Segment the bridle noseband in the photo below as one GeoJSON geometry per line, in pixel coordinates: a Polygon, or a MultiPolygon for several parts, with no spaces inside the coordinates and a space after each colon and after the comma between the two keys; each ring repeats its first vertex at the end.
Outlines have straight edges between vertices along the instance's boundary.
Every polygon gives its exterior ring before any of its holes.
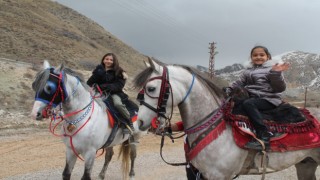
{"type": "MultiPolygon", "coordinates": [[[[147,107],[156,113],[158,119],[161,117],[167,120],[170,120],[173,112],[171,110],[171,114],[168,118],[168,116],[166,116],[166,108],[169,97],[171,92],[172,101],[173,101],[172,90],[169,80],[169,75],[168,70],[166,66],[163,66],[163,69],[162,76],[159,76],[151,78],[147,81],[143,88],[139,93],[137,97],[137,99],[140,103],[140,105],[143,105],[147,107]],[[161,84],[159,97],[155,97],[149,95],[146,90],[146,84],[151,81],[153,81],[154,80],[161,80],[161,84]],[[144,94],[153,99],[155,99],[157,98],[158,100],[157,108],[154,107],[144,101],[144,94]]],[[[172,108],[173,110],[173,105],[172,108]]]]}

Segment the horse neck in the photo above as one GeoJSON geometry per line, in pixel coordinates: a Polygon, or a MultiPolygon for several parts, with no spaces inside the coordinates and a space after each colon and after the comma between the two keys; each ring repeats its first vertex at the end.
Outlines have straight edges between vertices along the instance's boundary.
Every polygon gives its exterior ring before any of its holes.
{"type": "Polygon", "coordinates": [[[204,118],[209,115],[213,111],[218,109],[221,103],[219,99],[219,98],[213,96],[210,92],[201,82],[196,79],[194,83],[193,88],[190,93],[186,100],[180,106],[179,104],[179,109],[180,113],[185,129],[189,128],[203,121],[208,120],[204,118]],[[218,100],[219,102],[216,101],[218,100]]]}
{"type": "MultiPolygon", "coordinates": [[[[83,108],[85,108],[91,101],[91,96],[89,92],[84,88],[80,82],[78,83],[77,79],[75,77],[68,75],[68,77],[66,83],[66,90],[68,94],[68,97],[65,102],[62,103],[62,108],[64,113],[66,114],[80,110],[83,108]]],[[[76,118],[76,116],[72,117],[75,118],[76,118]]]]}

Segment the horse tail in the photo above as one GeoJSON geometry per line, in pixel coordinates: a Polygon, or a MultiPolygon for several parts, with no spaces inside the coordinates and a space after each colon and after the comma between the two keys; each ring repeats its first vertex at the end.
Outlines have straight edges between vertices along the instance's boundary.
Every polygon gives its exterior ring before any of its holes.
{"type": "Polygon", "coordinates": [[[131,149],[129,144],[129,140],[128,140],[124,142],[123,142],[120,148],[120,150],[118,158],[122,155],[122,173],[123,179],[127,179],[127,177],[129,173],[129,163],[130,153],[131,149]]]}

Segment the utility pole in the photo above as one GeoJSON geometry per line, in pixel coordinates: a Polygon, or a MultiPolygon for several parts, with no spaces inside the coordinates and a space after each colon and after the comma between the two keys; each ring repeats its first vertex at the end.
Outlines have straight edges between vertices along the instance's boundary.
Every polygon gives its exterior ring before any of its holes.
{"type": "Polygon", "coordinates": [[[212,80],[215,75],[215,71],[214,67],[215,63],[215,58],[214,60],[215,55],[219,52],[215,52],[216,47],[215,46],[215,45],[217,43],[213,42],[208,44],[211,46],[209,47],[210,51],[209,54],[210,52],[209,65],[209,76],[212,80]]]}
{"type": "Polygon", "coordinates": [[[307,87],[305,87],[305,91],[304,104],[304,108],[306,108],[307,102],[307,91],[308,93],[307,87]]]}

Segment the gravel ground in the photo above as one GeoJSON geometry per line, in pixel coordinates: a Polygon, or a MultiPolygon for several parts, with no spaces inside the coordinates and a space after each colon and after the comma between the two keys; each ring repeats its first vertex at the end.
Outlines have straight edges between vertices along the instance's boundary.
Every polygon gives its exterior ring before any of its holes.
{"type": "MultiPolygon", "coordinates": [[[[61,179],[61,175],[63,170],[65,159],[64,153],[65,149],[64,144],[57,138],[51,135],[46,129],[32,128],[26,128],[17,130],[2,130],[0,134],[0,143],[1,141],[0,153],[2,157],[0,160],[0,179],[7,180],[18,180],[22,179],[27,180],[41,180],[45,179],[50,180],[56,180],[61,179]]],[[[160,138],[152,134],[148,134],[142,138],[138,147],[138,154],[135,169],[136,174],[135,179],[140,180],[147,180],[151,179],[158,180],[182,180],[186,179],[184,167],[176,167],[165,164],[160,157],[159,150],[160,138]]],[[[164,148],[164,155],[166,160],[170,162],[184,162],[182,139],[172,143],[168,141],[164,148]]],[[[121,172],[121,166],[120,162],[117,158],[118,148],[114,148],[116,153],[107,171],[106,179],[118,180],[122,179],[121,172]]],[[[266,180],[297,180],[294,167],[282,171],[266,175],[266,180]]],[[[83,162],[78,160],[72,175],[72,179],[76,180],[81,178],[83,171],[83,162]]],[[[96,180],[103,163],[104,159],[102,156],[97,158],[94,167],[92,177],[96,180]]],[[[247,176],[241,176],[238,180],[252,180],[261,179],[261,176],[251,175],[247,176]]],[[[317,177],[320,178],[320,171],[317,169],[317,177]]]]}
{"type": "MultiPolygon", "coordinates": [[[[47,128],[49,123],[48,121],[34,121],[22,114],[0,114],[0,156],[0,180],[44,180],[42,179],[52,180],[61,179],[63,170],[65,163],[65,147],[61,140],[50,133],[47,128]]],[[[160,145],[160,137],[152,134],[148,134],[142,137],[138,146],[138,155],[136,161],[135,170],[136,174],[135,179],[140,180],[147,180],[151,179],[158,180],[185,180],[186,178],[184,167],[176,167],[168,165],[162,161],[159,153],[160,145]]],[[[167,140],[163,150],[164,158],[169,162],[184,162],[183,139],[177,139],[174,144],[167,140]]],[[[116,147],[114,156],[110,164],[106,174],[106,179],[110,179],[115,180],[122,179],[120,162],[117,158],[118,152],[118,147],[116,147]]],[[[279,172],[266,175],[266,180],[296,180],[295,168],[292,167],[279,172]]],[[[77,180],[81,178],[85,164],[80,160],[78,160],[72,175],[72,180],[77,180]]],[[[96,159],[92,174],[93,180],[97,178],[105,158],[101,156],[96,159]]],[[[246,176],[240,176],[238,180],[252,180],[261,179],[261,175],[250,175],[246,176]]],[[[317,179],[320,179],[320,171],[318,168],[317,173],[317,179]]],[[[319,119],[319,110],[313,112],[319,119]]]]}

